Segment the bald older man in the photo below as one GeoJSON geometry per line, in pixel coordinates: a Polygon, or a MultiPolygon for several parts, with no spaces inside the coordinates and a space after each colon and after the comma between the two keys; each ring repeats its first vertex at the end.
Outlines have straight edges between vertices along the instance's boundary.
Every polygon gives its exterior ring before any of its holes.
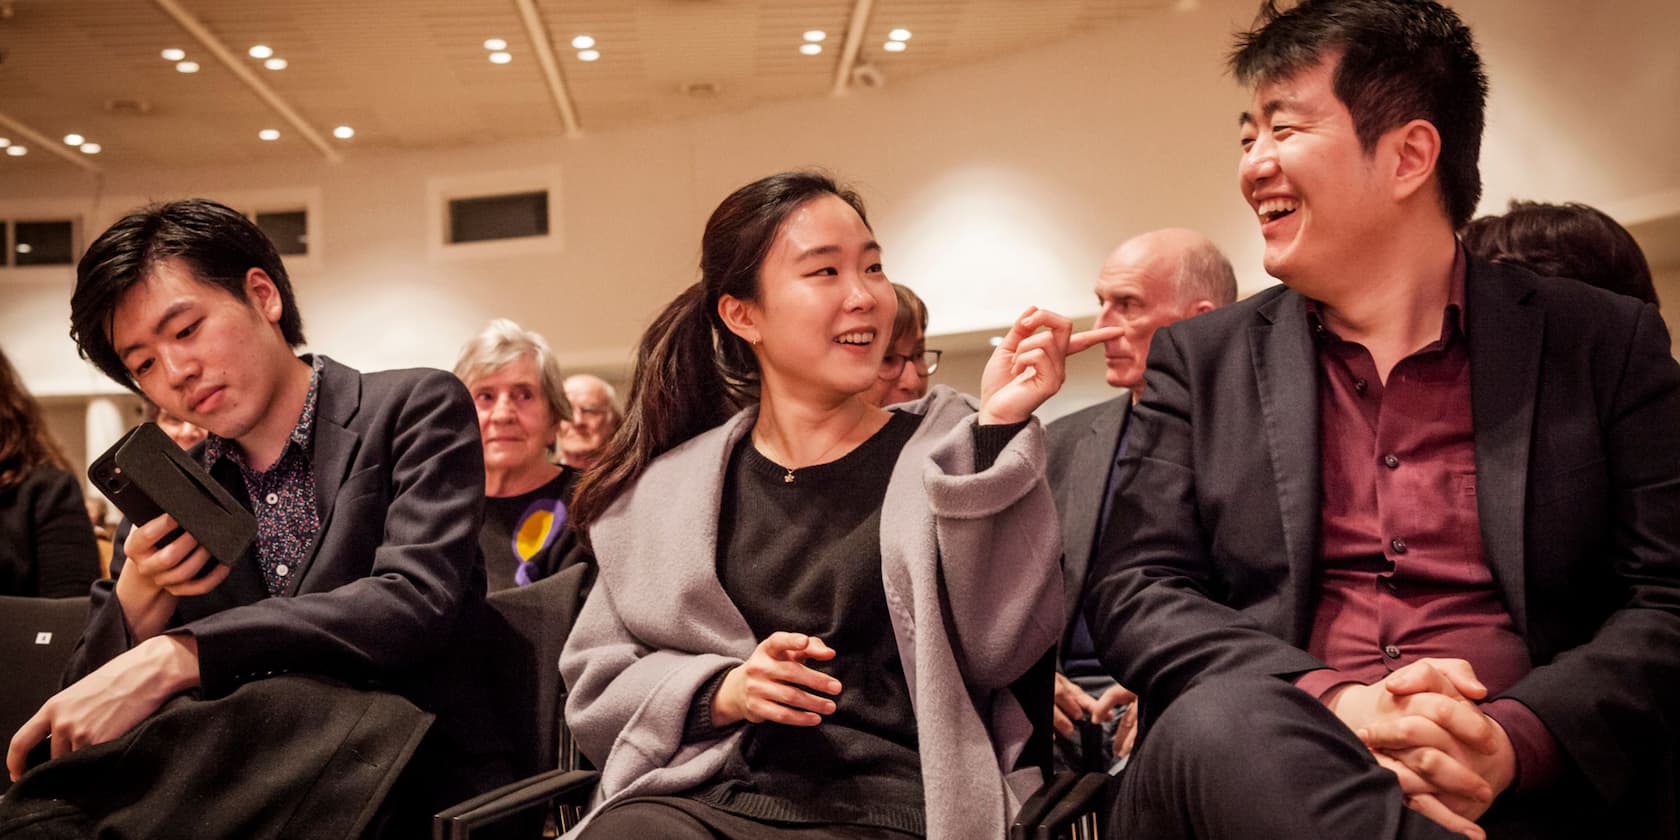
{"type": "Polygon", "coordinates": [[[1071,766],[1096,769],[1128,754],[1136,722],[1135,707],[1128,707],[1120,720],[1115,719],[1116,708],[1135,699],[1100,666],[1089,631],[1079,610],[1090,562],[1098,546],[1112,498],[1114,465],[1123,453],[1130,410],[1141,393],[1151,339],[1158,328],[1234,302],[1237,284],[1230,263],[1212,242],[1193,230],[1170,228],[1142,234],[1119,245],[1102,265],[1095,288],[1101,307],[1096,327],[1123,327],[1123,333],[1105,344],[1106,382],[1122,391],[1114,398],[1060,419],[1048,426],[1048,476],[1062,522],[1064,545],[1065,628],[1056,683],[1056,722],[1059,759],[1071,766]],[[1085,758],[1073,736],[1076,719],[1103,722],[1112,735],[1111,755],[1085,758]]]}
{"type": "Polygon", "coordinates": [[[584,471],[596,466],[606,445],[622,422],[622,415],[616,403],[616,393],[612,386],[598,376],[587,374],[576,374],[564,380],[563,390],[573,409],[572,417],[562,422],[559,449],[561,463],[584,471]]]}

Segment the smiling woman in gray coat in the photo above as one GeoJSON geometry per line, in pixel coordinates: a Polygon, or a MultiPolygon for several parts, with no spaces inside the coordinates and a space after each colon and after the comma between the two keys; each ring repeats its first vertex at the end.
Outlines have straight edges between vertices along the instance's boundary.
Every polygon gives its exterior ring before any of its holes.
{"type": "Polygon", "coordinates": [[[1015,768],[1032,726],[1007,688],[1056,642],[1060,606],[1059,537],[1043,470],[1043,431],[1030,415],[1062,382],[1065,355],[1105,339],[1101,332],[1074,335],[1066,318],[1032,308],[1019,319],[987,365],[979,404],[946,388],[892,412],[866,403],[889,337],[896,302],[860,200],[819,173],[786,173],[748,184],[724,200],[707,223],[699,281],[665,309],[643,338],[626,425],[611,445],[602,470],[586,478],[573,508],[599,559],[600,575],[560,662],[570,690],[566,716],[584,752],[604,770],[586,837],[1003,837],[1008,816],[1037,779],[1015,768]]]}

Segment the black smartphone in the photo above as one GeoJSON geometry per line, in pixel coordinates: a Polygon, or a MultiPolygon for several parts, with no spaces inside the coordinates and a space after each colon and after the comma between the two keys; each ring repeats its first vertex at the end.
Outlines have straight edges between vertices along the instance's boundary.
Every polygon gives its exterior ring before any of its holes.
{"type": "Polygon", "coordinates": [[[243,555],[256,535],[256,518],[198,463],[154,423],[142,423],[129,431],[89,466],[89,477],[95,485],[137,528],[167,511],[181,527],[158,542],[160,547],[176,539],[182,530],[193,535],[217,562],[230,566],[243,555]]]}

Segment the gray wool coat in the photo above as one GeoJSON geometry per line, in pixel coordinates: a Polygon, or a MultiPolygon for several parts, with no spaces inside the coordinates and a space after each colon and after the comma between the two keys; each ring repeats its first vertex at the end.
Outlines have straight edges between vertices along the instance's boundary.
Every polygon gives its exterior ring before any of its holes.
{"type": "MultiPolygon", "coordinates": [[[[1044,476],[1044,435],[1034,419],[984,473],[974,472],[974,402],[949,388],[938,387],[926,398],[900,407],[925,417],[901,453],[888,485],[881,521],[882,573],[891,619],[918,725],[928,833],[931,840],[970,840],[1005,837],[1008,818],[1039,781],[1036,768],[1009,773],[1031,733],[1031,724],[1007,687],[1055,644],[1059,635],[1062,593],[1058,522],[1044,476]]],[[[714,740],[682,744],[684,724],[695,694],[714,674],[742,663],[759,643],[717,579],[715,557],[724,476],[733,446],[753,425],[757,410],[750,409],[659,457],[591,529],[600,572],[559,663],[570,692],[565,715],[583,752],[603,770],[594,809],[624,798],[686,791],[716,776],[740,740],[740,727],[714,740]]]]}

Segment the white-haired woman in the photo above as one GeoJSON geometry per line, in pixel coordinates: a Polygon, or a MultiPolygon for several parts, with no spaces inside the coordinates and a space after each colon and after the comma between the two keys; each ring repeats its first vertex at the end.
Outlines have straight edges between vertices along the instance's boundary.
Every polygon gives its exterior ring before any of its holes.
{"type": "Polygon", "coordinates": [[[544,337],[507,319],[496,319],[465,345],[453,371],[470,391],[476,407],[484,449],[486,498],[485,521],[479,537],[490,591],[526,585],[554,573],[576,557],[576,541],[568,524],[568,510],[579,472],[551,461],[561,422],[572,415],[558,362],[544,337]]]}

